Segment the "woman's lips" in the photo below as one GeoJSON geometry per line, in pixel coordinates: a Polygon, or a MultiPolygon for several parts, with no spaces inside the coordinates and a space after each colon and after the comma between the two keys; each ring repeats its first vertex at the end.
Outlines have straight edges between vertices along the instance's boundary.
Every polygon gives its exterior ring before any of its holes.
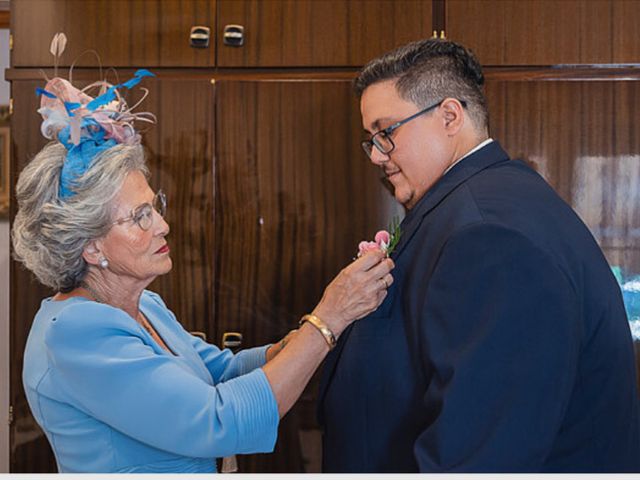
{"type": "Polygon", "coordinates": [[[170,250],[169,246],[166,243],[164,246],[159,249],[155,252],[157,254],[168,253],[170,250]]]}

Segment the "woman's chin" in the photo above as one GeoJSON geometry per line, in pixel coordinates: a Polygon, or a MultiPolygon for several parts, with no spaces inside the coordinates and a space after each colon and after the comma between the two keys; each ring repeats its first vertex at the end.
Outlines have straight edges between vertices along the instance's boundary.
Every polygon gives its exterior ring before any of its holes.
{"type": "Polygon", "coordinates": [[[169,273],[172,269],[173,264],[171,258],[167,255],[166,257],[158,261],[154,269],[156,276],[160,276],[169,273]]]}
{"type": "Polygon", "coordinates": [[[166,265],[167,264],[164,271],[160,274],[163,275],[169,273],[172,269],[172,260],[168,255],[165,261],[166,265]]]}

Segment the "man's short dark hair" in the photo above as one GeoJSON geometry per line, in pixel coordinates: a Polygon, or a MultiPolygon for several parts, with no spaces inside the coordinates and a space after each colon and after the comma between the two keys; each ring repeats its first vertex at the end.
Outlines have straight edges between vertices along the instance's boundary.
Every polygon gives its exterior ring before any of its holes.
{"type": "Polygon", "coordinates": [[[466,101],[468,114],[479,130],[488,129],[488,112],[483,92],[484,78],[480,64],[474,54],[462,45],[446,40],[430,38],[424,40],[413,42],[389,52],[371,61],[364,67],[355,81],[355,91],[361,97],[366,88],[376,83],[387,80],[397,80],[396,88],[401,98],[412,102],[422,109],[429,105],[449,97],[466,101]]]}

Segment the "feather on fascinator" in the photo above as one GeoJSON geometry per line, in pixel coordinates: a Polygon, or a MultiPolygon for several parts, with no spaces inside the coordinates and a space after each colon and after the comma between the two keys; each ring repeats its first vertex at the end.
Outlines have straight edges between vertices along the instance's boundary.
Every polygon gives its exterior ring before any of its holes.
{"type": "Polygon", "coordinates": [[[64,200],[75,195],[74,188],[75,181],[88,170],[97,156],[104,151],[118,144],[132,145],[139,144],[141,139],[133,125],[136,120],[156,124],[156,117],[148,112],[131,112],[148,96],[148,90],[143,88],[143,98],[130,108],[120,93],[120,89],[132,89],[145,77],[156,76],[147,70],[142,69],[135,72],[134,77],[123,83],[113,85],[104,80],[93,83],[82,89],[75,88],[71,82],[57,76],[57,65],[66,45],[66,37],[64,33],[58,33],[53,38],[50,50],[54,57],[55,77],[49,80],[44,89],[38,88],[35,92],[42,97],[38,111],[43,119],[41,131],[45,138],[60,141],[68,151],[60,176],[59,197],[64,200]],[[99,88],[98,96],[94,99],[86,92],[99,88]]]}

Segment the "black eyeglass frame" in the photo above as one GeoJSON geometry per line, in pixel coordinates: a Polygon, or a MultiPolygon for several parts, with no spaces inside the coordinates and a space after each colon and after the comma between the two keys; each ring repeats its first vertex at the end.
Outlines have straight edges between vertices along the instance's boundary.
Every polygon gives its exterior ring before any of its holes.
{"type": "MultiPolygon", "coordinates": [[[[395,149],[395,144],[390,136],[397,128],[426,113],[440,106],[446,99],[444,99],[424,109],[373,134],[371,138],[362,142],[361,145],[366,154],[370,159],[374,145],[380,153],[387,155],[395,149]],[[384,137],[391,144],[391,148],[387,150],[383,146],[378,139],[378,137],[384,137]]],[[[467,105],[465,100],[458,100],[464,109],[467,105]]]]}
{"type": "Polygon", "coordinates": [[[151,203],[144,203],[135,208],[128,217],[122,218],[112,222],[111,226],[118,225],[131,221],[144,231],[149,230],[153,224],[153,213],[154,209],[163,219],[166,213],[167,203],[166,195],[160,188],[155,195],[151,203]],[[145,228],[141,221],[145,215],[152,219],[150,224],[145,228]]]}

